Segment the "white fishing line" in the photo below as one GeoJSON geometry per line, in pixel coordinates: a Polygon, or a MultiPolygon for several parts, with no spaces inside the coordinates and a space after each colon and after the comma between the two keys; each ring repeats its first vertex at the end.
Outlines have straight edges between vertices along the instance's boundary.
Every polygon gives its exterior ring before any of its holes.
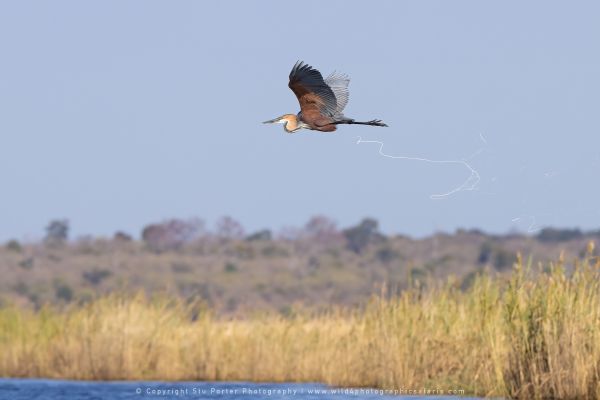
{"type": "Polygon", "coordinates": [[[524,216],[519,216],[512,219],[511,221],[514,222],[519,222],[523,220],[524,219],[529,219],[529,225],[527,229],[528,234],[529,233],[533,233],[537,232],[541,229],[538,225],[537,223],[537,219],[535,215],[522,215],[524,216]]]}
{"type": "MultiPolygon", "coordinates": [[[[447,192],[439,194],[433,194],[429,196],[431,199],[436,200],[442,199],[462,191],[473,191],[478,190],[478,185],[481,180],[481,177],[478,171],[466,161],[477,156],[485,150],[485,146],[476,151],[467,158],[456,160],[434,160],[422,157],[402,156],[398,156],[387,154],[383,152],[384,143],[376,140],[364,140],[359,136],[356,144],[367,143],[374,143],[379,145],[379,155],[389,158],[414,161],[418,161],[436,164],[452,164],[464,166],[470,173],[467,179],[462,184],[447,192]]],[[[480,138],[487,147],[487,141],[480,132],[480,138]]]]}

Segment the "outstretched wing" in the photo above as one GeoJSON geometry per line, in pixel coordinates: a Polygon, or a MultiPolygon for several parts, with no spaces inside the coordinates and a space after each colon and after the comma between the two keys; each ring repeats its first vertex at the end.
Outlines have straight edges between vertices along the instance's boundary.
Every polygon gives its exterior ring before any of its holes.
{"type": "Polygon", "coordinates": [[[344,74],[334,72],[325,79],[325,83],[330,87],[333,92],[337,102],[336,113],[337,120],[343,118],[343,111],[347,104],[349,99],[349,92],[348,87],[350,80],[348,76],[344,74]]]}
{"type": "Polygon", "coordinates": [[[307,114],[317,111],[323,115],[333,118],[337,115],[338,105],[335,93],[332,89],[326,82],[319,71],[300,61],[298,61],[294,66],[289,76],[289,86],[298,99],[302,113],[307,114]]]}

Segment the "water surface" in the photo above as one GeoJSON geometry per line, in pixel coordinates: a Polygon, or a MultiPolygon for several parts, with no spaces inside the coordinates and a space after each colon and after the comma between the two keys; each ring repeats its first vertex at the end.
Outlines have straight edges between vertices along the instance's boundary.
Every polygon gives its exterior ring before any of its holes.
{"type": "MultiPolygon", "coordinates": [[[[270,399],[321,400],[376,399],[383,400],[387,399],[402,400],[434,399],[441,400],[464,398],[456,396],[395,395],[391,392],[385,392],[375,389],[345,389],[335,388],[320,384],[276,383],[224,382],[147,382],[121,381],[101,382],[36,379],[0,379],[0,399],[15,400],[100,400],[160,399],[183,399],[248,400],[270,399]]],[[[407,389],[399,388],[398,393],[407,389]]],[[[434,391],[439,388],[429,388],[434,391]]]]}

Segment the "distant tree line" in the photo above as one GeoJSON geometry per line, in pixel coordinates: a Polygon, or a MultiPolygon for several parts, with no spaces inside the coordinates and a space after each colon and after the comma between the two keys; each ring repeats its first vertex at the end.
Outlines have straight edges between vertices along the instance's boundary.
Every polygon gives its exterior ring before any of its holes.
{"type": "Polygon", "coordinates": [[[334,220],[321,215],[310,218],[303,228],[296,230],[292,233],[289,229],[284,231],[282,237],[277,237],[268,229],[263,229],[246,235],[242,224],[228,215],[217,220],[215,232],[211,232],[205,229],[203,221],[196,219],[187,220],[173,219],[148,225],[142,230],[142,239],[150,249],[158,252],[178,249],[183,245],[199,238],[222,240],[269,241],[274,239],[305,240],[314,241],[326,246],[345,242],[347,248],[356,253],[361,253],[369,244],[385,240],[385,236],[378,231],[378,222],[372,218],[366,218],[357,225],[340,231],[334,220]]]}
{"type": "MultiPolygon", "coordinates": [[[[310,241],[322,244],[324,246],[342,245],[356,254],[361,254],[370,244],[386,242],[387,237],[379,231],[379,222],[372,218],[365,218],[356,225],[340,230],[334,220],[322,215],[315,215],[301,228],[284,228],[277,235],[268,229],[263,229],[247,234],[241,223],[230,216],[224,216],[217,220],[213,231],[208,230],[204,221],[198,218],[182,219],[171,219],[149,224],[142,229],[141,239],[150,250],[157,252],[172,251],[196,240],[241,241],[269,241],[273,240],[310,241]]],[[[595,235],[600,237],[600,230],[587,232],[576,229],[543,228],[534,237],[541,242],[561,242],[579,239],[587,235],[595,235]]],[[[58,246],[68,242],[70,226],[68,219],[56,219],[50,221],[45,228],[44,244],[51,246],[58,246]]],[[[512,256],[498,247],[493,246],[489,241],[482,245],[478,261],[481,265],[491,262],[498,268],[504,268],[512,263],[512,256]]],[[[128,242],[133,240],[132,236],[119,230],[112,238],[118,242],[128,242]]],[[[4,247],[14,251],[20,251],[21,245],[17,240],[10,240],[4,247]]],[[[383,259],[387,256],[382,254],[383,259]]]]}

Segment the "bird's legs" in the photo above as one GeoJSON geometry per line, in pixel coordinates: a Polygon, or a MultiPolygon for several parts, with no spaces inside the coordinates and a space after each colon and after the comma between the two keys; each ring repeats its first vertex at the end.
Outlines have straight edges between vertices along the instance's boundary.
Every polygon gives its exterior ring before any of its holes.
{"type": "Polygon", "coordinates": [[[376,119],[364,122],[356,121],[353,119],[346,119],[338,121],[337,121],[330,123],[331,125],[344,124],[355,124],[366,125],[383,127],[387,127],[389,125],[387,125],[380,120],[376,119]]]}

